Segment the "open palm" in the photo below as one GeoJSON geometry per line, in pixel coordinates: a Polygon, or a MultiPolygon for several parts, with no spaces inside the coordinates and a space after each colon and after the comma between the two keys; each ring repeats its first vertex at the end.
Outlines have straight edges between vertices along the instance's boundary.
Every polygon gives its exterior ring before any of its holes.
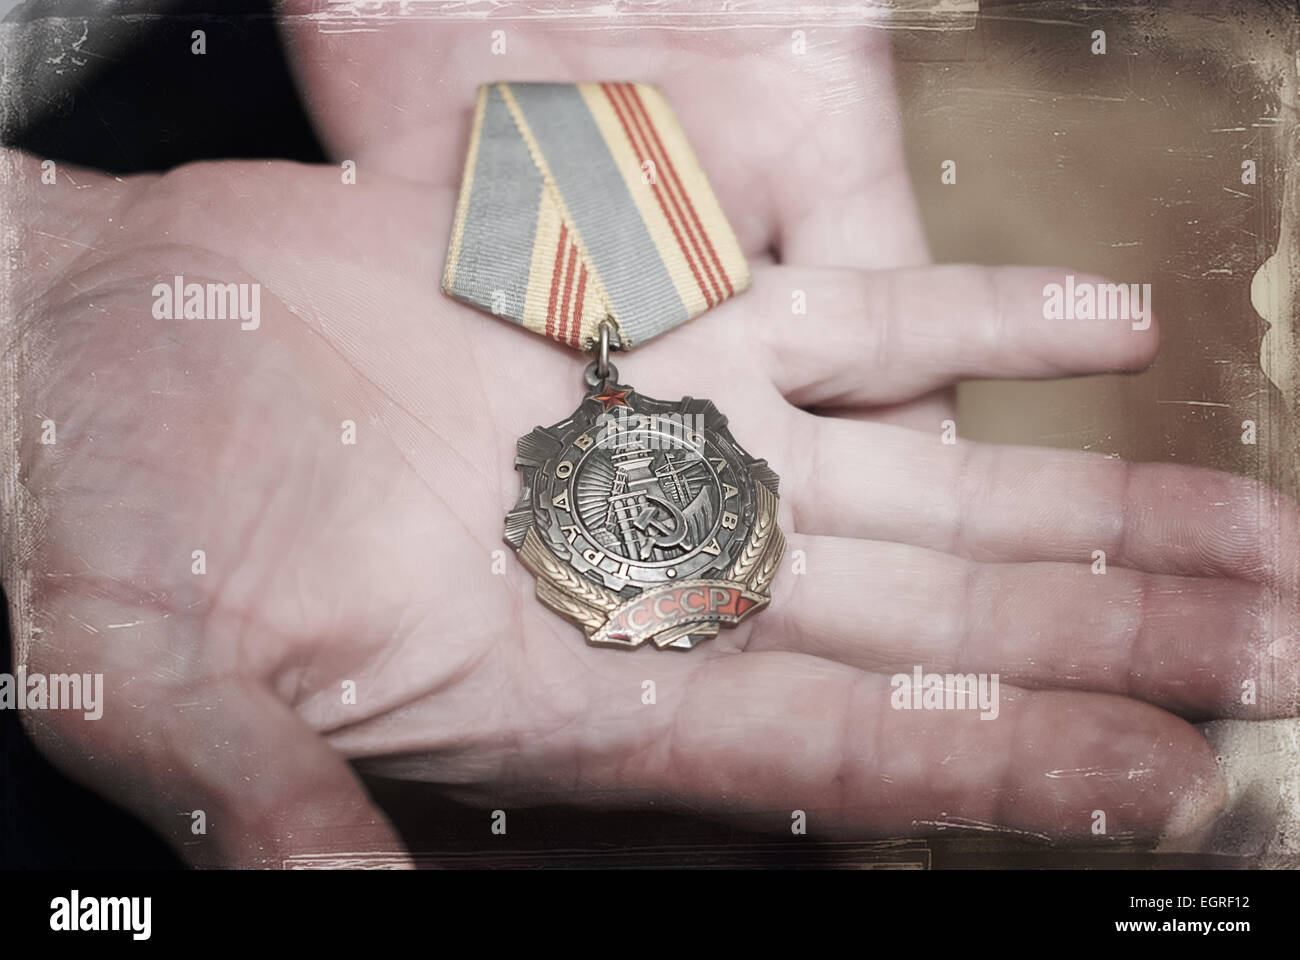
{"type": "Polygon", "coordinates": [[[1296,710],[1296,520],[1293,506],[1260,485],[1224,474],[1062,452],[940,442],[952,384],[966,376],[1034,377],[1141,368],[1156,355],[1156,328],[1134,332],[1126,321],[1044,322],[1040,290],[1062,271],[928,266],[902,162],[885,46],[867,31],[800,58],[783,55],[788,30],[683,39],[679,33],[507,31],[510,57],[486,56],[487,30],[402,21],[373,33],[330,34],[292,17],[285,23],[309,106],[337,157],[357,162],[357,184],[342,184],[338,167],[226,161],[122,180],[74,170],[42,188],[35,160],[12,156],[25,236],[7,350],[19,370],[19,485],[4,487],[19,653],[33,671],[104,672],[109,695],[101,722],[57,712],[25,715],[39,743],[70,772],[138,811],[196,863],[273,863],[293,852],[396,845],[344,758],[498,807],[554,800],[608,806],[668,801],[780,830],[802,808],[817,832],[863,836],[914,834],[945,823],[1083,838],[1102,809],[1116,834],[1147,834],[1201,823],[1223,800],[1213,756],[1186,717],[1288,715],[1296,710]],[[755,268],[752,291],[620,360],[623,380],[656,397],[707,396],[729,415],[738,441],[778,471],[789,550],[768,610],[691,652],[597,650],[532,598],[533,580],[511,555],[500,573],[502,515],[516,497],[515,438],[566,415],[580,399],[582,360],[572,352],[443,298],[437,286],[478,81],[627,79],[658,83],[677,110],[755,268]],[[891,710],[889,676],[924,671],[1001,674],[1000,713],[891,710]],[[154,319],[151,289],[178,274],[188,281],[262,284],[261,322],[154,319]],[[187,813],[201,808],[210,828],[196,837],[187,813]],[[58,425],[57,444],[37,442],[45,419],[58,425]],[[1241,704],[1242,681],[1258,685],[1258,703],[1241,704]],[[1093,550],[1106,551],[1107,574],[1093,575],[1093,550]],[[793,292],[804,291],[807,314],[791,313],[793,292]]]}

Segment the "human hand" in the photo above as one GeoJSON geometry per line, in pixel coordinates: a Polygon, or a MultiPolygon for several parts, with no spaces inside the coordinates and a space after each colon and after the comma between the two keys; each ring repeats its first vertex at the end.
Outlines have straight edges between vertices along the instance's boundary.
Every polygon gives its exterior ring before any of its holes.
{"type": "Polygon", "coordinates": [[[1034,377],[1140,368],[1154,358],[1158,335],[1118,322],[1051,323],[1041,320],[1041,287],[1061,271],[928,266],[902,162],[885,45],[870,31],[843,37],[814,62],[780,57],[788,31],[688,36],[674,32],[573,34],[518,25],[510,58],[482,57],[487,29],[403,21],[374,33],[326,34],[292,17],[285,24],[309,106],[337,156],[357,161],[358,184],[342,186],[336,167],[221,162],[120,181],[77,170],[44,189],[31,159],[18,158],[25,252],[6,349],[17,360],[20,487],[4,486],[9,533],[15,635],[31,671],[104,672],[109,695],[102,721],[54,712],[25,715],[40,744],[70,772],[140,813],[196,863],[266,863],[334,842],[378,850],[398,843],[343,759],[442,784],[456,796],[507,806],[550,800],[618,807],[659,800],[784,829],[794,807],[809,811],[815,830],[854,836],[911,834],[956,821],[1054,837],[1086,837],[1097,808],[1124,834],[1186,828],[1213,814],[1223,794],[1211,751],[1184,718],[1295,713],[1296,518],[1293,505],[1255,483],[1217,473],[1054,451],[939,443],[952,383],[967,376],[1034,377]],[[582,363],[570,352],[445,299],[437,289],[475,84],[486,80],[626,78],[657,82],[676,109],[756,269],[752,291],[628,356],[623,377],[656,396],[707,395],[730,417],[738,440],[782,475],[782,525],[807,574],[778,573],[770,609],[686,655],[596,650],[532,598],[533,579],[515,564],[494,575],[503,513],[515,496],[514,439],[575,406],[582,363]],[[921,664],[927,672],[997,672],[1004,682],[999,715],[891,710],[889,676],[921,664]],[[261,283],[261,324],[153,319],[150,290],[178,273],[193,281],[261,283]],[[185,811],[207,810],[209,834],[194,838],[185,811]],[[53,448],[36,442],[44,418],[59,425],[53,448]],[[1258,681],[1258,704],[1239,704],[1242,679],[1258,681]],[[808,315],[789,314],[794,289],[808,293],[808,315]],[[1093,549],[1107,551],[1108,574],[1091,575],[1093,549]],[[339,442],[344,419],[358,424],[357,444],[339,442]],[[206,552],[206,575],[191,573],[194,549],[206,552]],[[641,703],[645,679],[656,681],[657,704],[641,703]]]}

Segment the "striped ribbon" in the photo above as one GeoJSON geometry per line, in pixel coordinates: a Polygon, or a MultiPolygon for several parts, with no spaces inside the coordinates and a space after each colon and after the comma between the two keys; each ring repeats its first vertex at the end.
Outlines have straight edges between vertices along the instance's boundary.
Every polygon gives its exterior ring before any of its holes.
{"type": "Polygon", "coordinates": [[[749,268],[734,234],[670,106],[653,86],[629,83],[496,83],[480,87],[443,280],[445,293],[578,349],[587,349],[598,339],[601,322],[610,318],[624,350],[639,345],[745,290],[750,282],[749,268]]]}

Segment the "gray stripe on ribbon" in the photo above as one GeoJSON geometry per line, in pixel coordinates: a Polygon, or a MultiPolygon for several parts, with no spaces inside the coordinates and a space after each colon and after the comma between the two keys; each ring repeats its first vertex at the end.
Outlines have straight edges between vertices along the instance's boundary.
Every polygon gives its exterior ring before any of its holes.
{"type": "Polygon", "coordinates": [[[614,310],[630,341],[626,346],[637,345],[687,320],[689,315],[579,89],[571,84],[511,83],[511,89],[540,148],[614,310]]]}
{"type": "Polygon", "coordinates": [[[455,297],[522,324],[543,180],[498,88],[492,85],[487,94],[472,185],[452,291],[455,297]],[[494,305],[492,296],[500,290],[500,301],[494,305]]]}

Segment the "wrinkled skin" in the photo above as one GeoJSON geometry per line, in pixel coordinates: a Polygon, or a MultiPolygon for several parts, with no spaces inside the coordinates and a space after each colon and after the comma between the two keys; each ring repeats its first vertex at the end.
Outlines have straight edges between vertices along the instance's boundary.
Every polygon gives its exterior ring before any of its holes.
{"type": "Polygon", "coordinates": [[[333,155],[357,161],[357,185],[342,186],[338,165],[222,161],[121,180],[65,167],[55,187],[41,187],[35,159],[11,155],[7,203],[23,229],[5,352],[17,365],[18,488],[5,487],[5,549],[18,644],[32,671],[104,672],[108,689],[103,720],[62,712],[23,715],[38,744],[69,773],[139,813],[195,864],[259,865],[326,848],[401,850],[349,763],[441,784],[461,798],[500,808],[542,801],[629,807],[656,801],[779,831],[803,808],[817,836],[915,835],[955,821],[1082,842],[1101,809],[1114,836],[1192,830],[1212,817],[1225,798],[1213,755],[1188,719],[1294,715],[1297,521],[1293,505],[1249,480],[1184,466],[1138,466],[1074,452],[939,442],[954,382],[967,377],[1047,377],[1144,368],[1156,356],[1159,334],[1118,321],[1044,322],[1041,292],[1062,270],[930,266],[902,160],[887,48],[874,32],[837,31],[800,58],[787,55],[789,32],[549,31],[524,23],[508,25],[509,57],[486,56],[488,28],[406,21],[372,32],[333,34],[288,17],[284,32],[310,109],[333,155]],[[582,360],[569,351],[442,297],[438,284],[477,82],[514,79],[632,78],[657,83],[675,106],[755,268],[752,291],[622,359],[622,379],[657,397],[708,396],[729,416],[738,441],[780,473],[788,553],[768,610],[691,652],[597,650],[533,599],[533,580],[512,557],[494,574],[504,512],[518,495],[513,442],[537,424],[561,420],[578,403],[582,360]],[[891,710],[889,675],[923,669],[1001,674],[1000,714],[891,710]],[[260,282],[262,323],[153,319],[151,286],[178,273],[193,281],[260,282]],[[209,831],[193,836],[188,811],[205,810],[209,831]],[[57,444],[37,443],[46,417],[57,422],[57,444]],[[1242,680],[1257,682],[1258,703],[1240,704],[1242,680]],[[808,314],[791,314],[792,291],[806,291],[808,314]],[[1091,573],[1093,550],[1107,552],[1106,576],[1091,573]],[[342,421],[357,423],[357,444],[341,443],[342,421]],[[644,680],[656,681],[656,703],[642,703],[644,680]]]}

